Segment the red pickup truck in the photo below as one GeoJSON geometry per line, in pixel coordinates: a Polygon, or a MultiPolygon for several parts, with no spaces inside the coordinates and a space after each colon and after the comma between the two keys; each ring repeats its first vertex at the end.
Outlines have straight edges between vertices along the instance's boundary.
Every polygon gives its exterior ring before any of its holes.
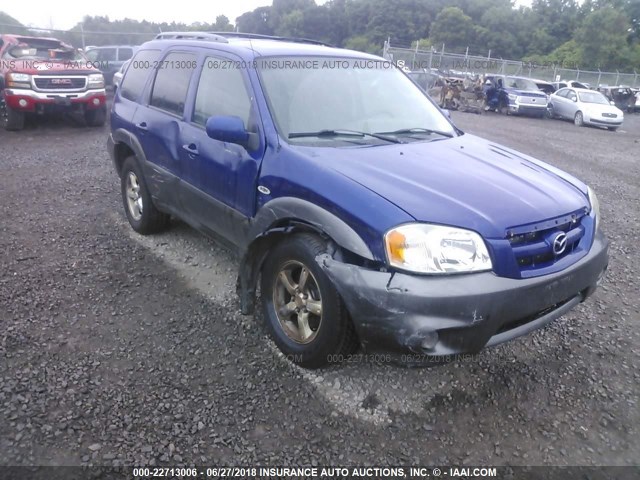
{"type": "Polygon", "coordinates": [[[62,110],[81,114],[88,126],[103,126],[106,119],[106,95],[103,75],[81,52],[57,39],[11,35],[0,35],[0,127],[9,130],[19,130],[23,128],[26,114],[44,114],[53,110],[62,110]]]}

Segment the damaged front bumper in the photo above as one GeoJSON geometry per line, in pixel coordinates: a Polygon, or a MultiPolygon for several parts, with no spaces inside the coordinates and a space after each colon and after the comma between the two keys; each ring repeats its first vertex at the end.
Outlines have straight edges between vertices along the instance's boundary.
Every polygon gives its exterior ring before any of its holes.
{"type": "Polygon", "coordinates": [[[500,344],[542,327],[565,313],[592,294],[608,266],[608,244],[604,236],[598,231],[589,254],[561,272],[527,279],[515,279],[500,277],[491,272],[454,275],[443,277],[414,275],[397,272],[383,272],[340,262],[327,255],[318,257],[320,265],[332,280],[345,301],[365,350],[397,354],[396,358],[409,358],[406,353],[435,358],[470,353],[476,353],[485,347],[500,344]]]}

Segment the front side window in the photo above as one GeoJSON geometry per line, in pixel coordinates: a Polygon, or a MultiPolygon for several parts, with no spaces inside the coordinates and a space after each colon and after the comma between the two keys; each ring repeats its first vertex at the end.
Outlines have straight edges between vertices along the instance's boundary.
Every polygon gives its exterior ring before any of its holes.
{"type": "Polygon", "coordinates": [[[120,95],[126,99],[134,101],[138,99],[144,88],[149,75],[154,67],[154,65],[160,54],[159,50],[141,50],[135,56],[130,63],[130,67],[124,77],[120,87],[120,95]]]}
{"type": "Polygon", "coordinates": [[[159,67],[156,74],[150,101],[150,105],[181,117],[183,114],[187,93],[192,73],[195,69],[196,65],[196,57],[192,54],[181,52],[174,52],[166,56],[163,61],[159,63],[159,67]]]}
{"type": "Polygon", "coordinates": [[[208,118],[212,116],[236,116],[242,119],[246,128],[250,128],[251,98],[246,89],[242,73],[238,68],[233,68],[211,58],[207,58],[204,63],[198,85],[192,121],[197,124],[204,126],[208,118]]]}
{"type": "MultiPolygon", "coordinates": [[[[380,134],[403,135],[402,141],[419,141],[427,139],[427,130],[443,132],[448,136],[455,136],[455,131],[438,107],[433,104],[419,87],[391,63],[378,60],[320,57],[273,57],[261,59],[258,63],[261,81],[279,132],[285,140],[298,143],[318,142],[302,136],[305,132],[314,132],[348,130],[359,132],[380,134]]],[[[339,141],[338,136],[333,137],[322,135],[322,142],[339,141]]],[[[379,143],[376,139],[366,135],[363,141],[379,143]]]]}

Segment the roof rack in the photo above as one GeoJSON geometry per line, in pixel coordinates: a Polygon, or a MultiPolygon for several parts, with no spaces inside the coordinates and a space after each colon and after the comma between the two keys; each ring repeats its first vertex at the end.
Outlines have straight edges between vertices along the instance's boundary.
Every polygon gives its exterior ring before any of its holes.
{"type": "Polygon", "coordinates": [[[178,39],[201,40],[205,40],[218,42],[223,43],[228,43],[227,39],[219,34],[206,32],[192,31],[186,31],[184,32],[163,32],[157,35],[156,35],[155,39],[178,39]]]}
{"type": "Polygon", "coordinates": [[[156,35],[155,39],[174,39],[197,40],[205,40],[223,43],[228,43],[228,39],[232,38],[243,39],[262,39],[298,43],[302,43],[332,47],[332,45],[319,41],[305,38],[287,37],[265,35],[239,32],[212,32],[190,31],[176,32],[163,32],[156,35]]]}
{"type": "Polygon", "coordinates": [[[280,41],[299,43],[304,43],[332,47],[333,45],[316,40],[298,37],[286,37],[240,32],[211,32],[211,34],[217,35],[228,38],[253,39],[262,39],[280,41]]]}

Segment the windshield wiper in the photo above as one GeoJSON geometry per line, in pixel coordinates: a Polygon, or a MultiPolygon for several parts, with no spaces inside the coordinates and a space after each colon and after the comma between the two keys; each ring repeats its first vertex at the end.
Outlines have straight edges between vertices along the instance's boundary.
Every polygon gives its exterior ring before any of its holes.
{"type": "Polygon", "coordinates": [[[453,138],[453,133],[436,130],[417,127],[413,128],[400,129],[395,131],[387,132],[379,132],[383,134],[395,135],[414,134],[419,133],[436,134],[450,138],[453,138]]]}
{"type": "Polygon", "coordinates": [[[336,137],[340,136],[361,137],[368,136],[392,143],[403,143],[396,138],[389,137],[381,134],[375,133],[361,132],[359,131],[342,129],[336,130],[331,130],[327,129],[314,132],[295,132],[288,135],[289,139],[308,137],[336,137]]]}

